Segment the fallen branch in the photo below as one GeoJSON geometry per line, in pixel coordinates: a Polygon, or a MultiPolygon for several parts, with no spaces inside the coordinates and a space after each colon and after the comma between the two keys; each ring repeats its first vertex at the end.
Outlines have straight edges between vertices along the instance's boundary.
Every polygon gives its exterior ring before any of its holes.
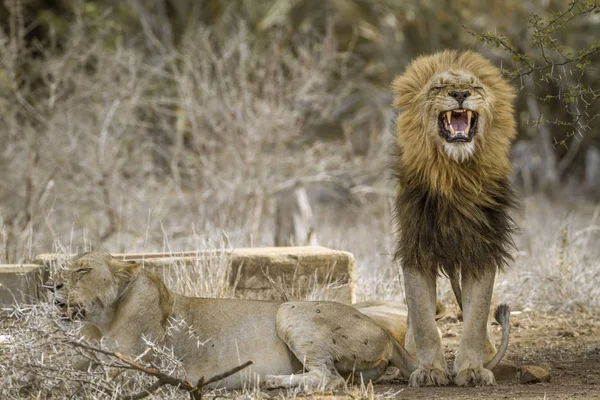
{"type": "MultiPolygon", "coordinates": [[[[204,382],[196,386],[199,387],[204,387],[208,385],[209,384],[216,382],[236,373],[249,366],[253,363],[252,361],[248,361],[223,373],[216,375],[204,382]]],[[[201,378],[199,382],[204,380],[201,378]]]]}
{"type": "Polygon", "coordinates": [[[184,380],[174,377],[155,368],[145,366],[125,356],[119,352],[113,352],[74,341],[69,341],[68,344],[74,347],[78,347],[89,351],[96,352],[115,358],[132,368],[154,377],[159,380],[138,393],[119,397],[120,400],[137,400],[142,399],[148,396],[164,385],[168,385],[188,391],[192,400],[200,400],[202,397],[202,388],[210,384],[226,378],[238,372],[252,364],[252,361],[248,361],[240,365],[206,380],[202,376],[195,386],[186,379],[184,380]]]}

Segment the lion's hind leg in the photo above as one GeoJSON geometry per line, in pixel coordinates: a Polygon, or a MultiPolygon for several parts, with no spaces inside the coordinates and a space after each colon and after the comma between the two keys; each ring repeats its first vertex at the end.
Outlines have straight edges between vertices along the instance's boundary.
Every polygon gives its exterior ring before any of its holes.
{"type": "Polygon", "coordinates": [[[290,375],[266,375],[262,386],[267,389],[278,388],[300,387],[305,390],[312,390],[329,391],[345,386],[345,381],[335,367],[331,341],[328,337],[330,333],[325,325],[331,311],[328,303],[310,302],[289,302],[281,305],[278,311],[276,319],[276,327],[277,333],[294,355],[303,364],[303,372],[290,375]]]}
{"type": "Polygon", "coordinates": [[[323,390],[332,390],[346,385],[344,377],[353,377],[354,382],[377,380],[392,362],[405,369],[410,368],[410,358],[405,352],[398,355],[394,346],[395,341],[388,332],[375,323],[372,319],[350,306],[333,302],[289,302],[281,305],[278,310],[276,320],[277,333],[290,350],[303,365],[306,372],[298,375],[272,376],[266,377],[265,387],[283,387],[304,385],[305,387],[323,390]]]}

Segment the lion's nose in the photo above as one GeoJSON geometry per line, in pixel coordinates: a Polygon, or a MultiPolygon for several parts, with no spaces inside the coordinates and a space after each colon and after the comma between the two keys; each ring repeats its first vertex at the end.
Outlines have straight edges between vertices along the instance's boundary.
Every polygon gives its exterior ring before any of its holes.
{"type": "Polygon", "coordinates": [[[470,96],[470,92],[466,91],[452,91],[448,94],[452,97],[455,98],[458,102],[460,107],[462,107],[462,104],[466,98],[470,96]]]}

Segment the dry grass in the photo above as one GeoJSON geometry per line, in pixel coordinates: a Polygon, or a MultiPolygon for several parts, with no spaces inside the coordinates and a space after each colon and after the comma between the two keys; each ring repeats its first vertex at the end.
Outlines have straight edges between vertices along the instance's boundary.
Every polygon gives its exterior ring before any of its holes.
{"type": "MultiPolygon", "coordinates": [[[[0,131],[7,133],[0,156],[0,168],[8,172],[0,177],[0,263],[21,262],[41,252],[77,252],[101,245],[111,252],[174,251],[212,248],[272,245],[275,234],[275,206],[280,194],[304,186],[314,210],[314,222],[320,244],[352,252],[357,260],[358,299],[404,297],[397,265],[392,260],[391,194],[394,190],[388,166],[394,139],[388,130],[391,119],[388,94],[375,90],[353,66],[353,56],[337,50],[333,35],[317,38],[308,34],[287,42],[288,38],[275,38],[269,43],[259,42],[243,23],[235,23],[235,32],[216,45],[211,31],[199,26],[176,48],[161,48],[159,55],[108,40],[112,32],[82,17],[72,24],[70,39],[60,48],[27,48],[19,37],[0,32],[0,72],[0,131]],[[357,152],[353,142],[360,127],[360,139],[369,145],[357,152]],[[332,130],[342,136],[327,139],[332,130]],[[364,104],[355,109],[357,98],[364,104]]],[[[518,306],[554,310],[595,309],[600,301],[595,287],[598,280],[597,210],[579,200],[566,205],[536,197],[527,200],[518,221],[522,229],[515,267],[497,279],[498,298],[518,306]]],[[[223,264],[183,271],[176,265],[166,283],[187,293],[207,290],[210,295],[227,296],[223,264]],[[185,284],[199,281],[201,287],[185,284]]],[[[440,283],[440,296],[450,298],[447,284],[440,283]]]]}
{"type": "MultiPolygon", "coordinates": [[[[73,398],[98,399],[103,398],[124,399],[130,396],[140,396],[160,380],[131,366],[129,362],[124,362],[118,357],[110,356],[103,344],[92,345],[82,341],[79,332],[80,324],[58,322],[58,317],[52,306],[41,304],[27,308],[16,307],[3,310],[2,331],[0,353],[0,394],[3,399],[44,398],[73,398]],[[79,361],[91,361],[95,365],[86,370],[76,367],[79,361]]],[[[171,349],[161,347],[147,340],[148,348],[156,355],[150,363],[139,359],[131,360],[136,364],[146,368],[151,368],[178,380],[185,381],[185,372],[180,361],[173,356],[171,349]]],[[[190,399],[188,392],[175,385],[164,385],[155,393],[162,398],[190,399]]],[[[259,388],[231,393],[232,398],[252,396],[258,398],[260,394],[259,388]]],[[[223,395],[224,390],[214,390],[207,393],[210,398],[223,395]]],[[[181,322],[172,321],[172,329],[180,329],[181,322]]]]}
{"type": "MultiPolygon", "coordinates": [[[[519,250],[513,267],[498,277],[496,285],[496,300],[509,303],[516,310],[532,309],[555,312],[585,311],[592,312],[600,305],[597,286],[599,270],[599,250],[596,245],[600,231],[598,224],[600,208],[578,202],[571,206],[553,203],[543,197],[529,197],[524,200],[522,209],[516,216],[522,231],[516,238],[519,250]]],[[[17,307],[5,310],[2,325],[2,350],[0,354],[0,369],[2,373],[2,398],[22,398],[30,395],[16,390],[21,385],[22,371],[33,368],[43,379],[43,384],[33,387],[37,396],[52,390],[79,397],[104,398],[109,390],[114,396],[135,393],[153,383],[153,379],[139,373],[132,375],[129,387],[121,383],[105,377],[116,369],[113,362],[98,368],[93,375],[83,374],[71,368],[60,356],[73,349],[68,343],[75,340],[73,326],[56,324],[51,306],[42,304],[31,307],[17,307]],[[55,362],[61,363],[61,368],[55,368],[55,362]]],[[[357,261],[357,299],[403,299],[402,281],[397,267],[392,260],[393,238],[390,219],[391,211],[385,199],[379,199],[370,205],[350,206],[344,208],[316,207],[318,236],[324,245],[353,252],[357,261]]],[[[170,288],[182,293],[199,296],[233,297],[233,289],[229,284],[232,272],[228,258],[203,255],[188,267],[174,263],[164,278],[170,288]]],[[[229,242],[210,242],[193,233],[196,249],[218,252],[231,246],[229,242]]],[[[373,394],[372,387],[359,385],[351,388],[350,395],[361,398],[386,398],[384,393],[373,394]]],[[[175,374],[180,372],[178,361],[169,357],[168,350],[161,350],[163,357],[158,361],[164,370],[175,374]]],[[[251,398],[265,397],[258,388],[228,394],[218,391],[206,395],[251,398]]],[[[174,238],[164,236],[170,250],[189,248],[189,237],[174,238]]],[[[187,398],[186,394],[166,386],[159,394],[171,398],[187,398]]],[[[440,280],[439,293],[442,299],[452,301],[449,286],[445,280],[440,280]]],[[[317,285],[309,298],[323,298],[326,287],[317,285]]],[[[293,287],[279,287],[283,298],[295,297],[293,287]]],[[[287,391],[280,394],[285,397],[298,397],[299,391],[287,391]]],[[[56,247],[70,249],[66,244],[56,247]]]]}
{"type": "MultiPolygon", "coordinates": [[[[106,45],[110,32],[91,31],[83,19],[72,25],[69,41],[61,48],[36,49],[36,57],[16,38],[0,33],[0,131],[4,134],[0,154],[0,179],[0,263],[21,262],[43,252],[78,252],[101,245],[111,252],[177,251],[269,245],[273,243],[275,201],[281,192],[305,186],[314,209],[318,244],[351,252],[356,257],[357,300],[376,299],[404,300],[399,267],[394,263],[391,200],[393,185],[387,168],[392,139],[387,129],[390,118],[389,98],[353,70],[353,58],[336,50],[331,37],[307,39],[282,48],[278,38],[271,44],[258,43],[243,25],[217,48],[211,41],[211,32],[201,28],[190,34],[179,49],[166,48],[153,57],[120,43],[106,45]],[[356,133],[368,146],[358,153],[355,148],[356,133]],[[328,138],[324,133],[339,128],[339,137],[328,138]],[[368,102],[352,113],[358,98],[368,102]],[[24,64],[30,75],[22,75],[24,64]]],[[[497,300],[509,303],[515,309],[534,309],[557,312],[594,311],[600,307],[600,207],[579,200],[568,203],[553,202],[541,197],[528,197],[516,219],[521,229],[514,266],[496,280],[497,300]]],[[[102,397],[100,386],[119,391],[119,385],[100,373],[94,375],[98,386],[72,383],[92,378],[53,361],[69,347],[73,329],[56,325],[47,305],[4,309],[0,337],[0,398],[25,397],[15,389],[23,369],[33,367],[47,375],[39,394],[60,386],[65,396],[102,397]]],[[[188,295],[233,297],[230,263],[225,257],[199,258],[191,268],[175,264],[164,278],[169,288],[188,295]]],[[[328,290],[325,282],[316,282],[310,298],[323,298],[328,290]]],[[[441,299],[452,301],[448,282],[441,280],[438,291],[441,299]]],[[[374,398],[372,388],[358,386],[353,397],[374,398]]],[[[177,372],[178,363],[164,354],[162,368],[177,372]]],[[[133,380],[131,392],[139,389],[149,379],[139,375],[133,380]]],[[[283,297],[294,297],[293,282],[279,289],[283,297]]],[[[174,388],[160,395],[171,398],[186,397],[174,388]]],[[[260,390],[235,394],[240,397],[260,397],[260,390]]]]}
{"type": "MultiPolygon", "coordinates": [[[[60,321],[58,310],[52,304],[44,303],[30,305],[17,305],[0,309],[1,320],[0,325],[0,397],[8,399],[63,397],[88,398],[128,398],[139,395],[156,383],[157,379],[139,371],[133,370],[118,359],[80,346],[88,346],[109,351],[103,344],[90,344],[82,341],[79,330],[83,327],[77,323],[60,321]],[[95,362],[94,368],[81,371],[76,365],[81,358],[95,362]]],[[[200,253],[191,264],[183,265],[177,262],[164,269],[163,277],[170,288],[186,295],[209,297],[234,297],[234,288],[229,283],[233,272],[223,242],[218,247],[204,248],[212,251],[200,253]]],[[[160,347],[148,340],[147,345],[157,356],[149,363],[137,358],[136,362],[149,368],[153,368],[177,379],[186,379],[182,365],[172,354],[171,349],[160,347]]],[[[251,398],[265,398],[259,387],[250,387],[237,391],[214,390],[205,392],[204,397],[251,398]]],[[[372,385],[361,382],[349,388],[349,392],[339,395],[370,399],[387,398],[393,391],[375,394],[372,385]]],[[[320,283],[315,279],[311,290],[302,298],[307,299],[327,299],[329,290],[335,287],[336,282],[320,283]]],[[[172,386],[162,386],[156,393],[160,398],[189,399],[187,392],[172,386]]],[[[288,286],[273,282],[284,299],[299,299],[293,282],[288,286]]],[[[307,393],[300,388],[280,391],[279,396],[287,398],[304,397],[307,393]]],[[[171,329],[180,329],[185,322],[173,320],[171,329]]],[[[53,269],[60,268],[66,257],[52,264],[53,269]]]]}
{"type": "Polygon", "coordinates": [[[70,40],[61,48],[41,48],[36,56],[17,39],[0,33],[0,70],[5,81],[0,82],[0,129],[6,133],[0,159],[0,168],[11,173],[0,176],[0,262],[18,262],[55,247],[57,251],[76,250],[102,245],[113,251],[157,250],[168,251],[175,242],[193,248],[197,236],[220,241],[226,231],[230,243],[259,245],[272,243],[271,221],[277,196],[306,183],[344,190],[353,185],[367,183],[380,176],[386,165],[383,122],[388,120],[389,108],[381,102],[383,96],[353,71],[351,57],[336,50],[332,37],[300,39],[292,45],[282,48],[278,38],[271,43],[258,43],[242,24],[224,42],[215,45],[208,30],[199,27],[179,48],[166,48],[152,56],[121,43],[107,46],[111,31],[93,31],[84,19],[71,26],[70,40]],[[351,117],[374,119],[360,135],[373,143],[365,157],[355,155],[351,141],[352,119],[339,120],[356,101],[361,90],[368,93],[362,99],[373,98],[373,111],[365,115],[365,108],[351,117]],[[334,141],[329,143],[317,139],[333,129],[334,141]],[[18,102],[3,101],[14,97],[18,102]]]}
{"type": "MultiPolygon", "coordinates": [[[[531,196],[523,199],[521,209],[514,215],[521,232],[515,237],[517,247],[514,264],[496,278],[496,301],[509,303],[514,310],[530,309],[553,312],[581,311],[594,313],[600,306],[600,238],[600,206],[577,199],[562,202],[552,201],[542,196],[531,196]]],[[[319,226],[318,235],[324,245],[352,252],[357,260],[357,301],[376,298],[404,300],[401,276],[398,266],[393,263],[393,241],[390,206],[383,205],[383,201],[378,206],[334,211],[328,209],[319,219],[324,223],[319,226]]],[[[454,301],[449,284],[444,278],[438,281],[438,295],[445,301],[454,301]]]]}
{"type": "Polygon", "coordinates": [[[600,308],[600,232],[600,205],[589,204],[576,199],[572,204],[558,203],[539,196],[526,198],[518,223],[522,233],[517,238],[518,251],[513,267],[497,280],[496,289],[498,299],[510,303],[514,309],[531,309],[554,312],[568,312],[579,311],[594,313],[600,308]]]}

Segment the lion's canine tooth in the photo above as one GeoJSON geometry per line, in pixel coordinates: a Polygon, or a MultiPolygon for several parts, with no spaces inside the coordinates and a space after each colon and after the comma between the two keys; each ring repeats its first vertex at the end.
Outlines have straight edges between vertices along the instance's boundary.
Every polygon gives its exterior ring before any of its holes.
{"type": "Polygon", "coordinates": [[[451,110],[446,112],[446,118],[449,124],[451,125],[451,120],[452,112],[451,110]]]}
{"type": "Polygon", "coordinates": [[[456,134],[455,130],[454,129],[450,123],[449,125],[449,129],[451,133],[451,136],[455,136],[456,134]]]}
{"type": "Polygon", "coordinates": [[[469,110],[467,112],[467,125],[464,132],[464,133],[467,137],[470,130],[471,121],[472,117],[472,112],[473,111],[469,110]]]}

